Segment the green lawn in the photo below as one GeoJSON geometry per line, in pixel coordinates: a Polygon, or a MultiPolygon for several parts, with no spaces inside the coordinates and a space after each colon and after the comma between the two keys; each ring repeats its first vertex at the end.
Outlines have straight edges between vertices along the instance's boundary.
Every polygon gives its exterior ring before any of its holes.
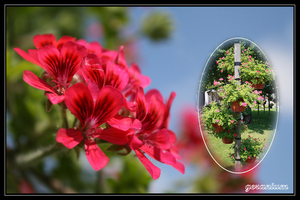
{"type": "MultiPolygon", "coordinates": [[[[266,140],[267,148],[269,147],[276,125],[277,118],[276,111],[275,107],[270,110],[270,119],[269,116],[269,110],[265,108],[265,114],[260,107],[259,113],[256,109],[252,109],[252,121],[248,125],[248,129],[242,132],[242,138],[246,138],[250,135],[251,137],[258,138],[262,141],[266,140]]],[[[228,148],[233,144],[224,144],[221,139],[216,138],[211,135],[207,135],[207,141],[208,147],[211,153],[217,162],[225,168],[230,170],[234,170],[234,159],[229,157],[229,153],[233,153],[234,150],[228,148]]],[[[242,162],[242,165],[245,165],[247,163],[242,162]]]]}

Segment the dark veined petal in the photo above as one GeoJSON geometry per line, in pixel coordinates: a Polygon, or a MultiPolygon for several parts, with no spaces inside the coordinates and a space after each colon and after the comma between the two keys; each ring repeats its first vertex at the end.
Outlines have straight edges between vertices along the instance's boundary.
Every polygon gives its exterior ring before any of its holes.
{"type": "Polygon", "coordinates": [[[96,54],[92,53],[88,53],[83,59],[80,69],[86,82],[88,82],[90,81],[96,84],[99,88],[100,89],[103,87],[105,79],[105,74],[103,69],[100,63],[99,59],[96,54]]]}
{"type": "Polygon", "coordinates": [[[82,61],[82,60],[87,53],[87,52],[86,48],[82,45],[76,44],[77,43],[70,41],[66,41],[68,42],[64,43],[60,51],[60,64],[58,69],[59,77],[67,79],[67,82],[70,82],[74,75],[78,70],[82,61]]]}
{"type": "Polygon", "coordinates": [[[58,76],[59,76],[58,71],[60,63],[60,54],[57,48],[51,45],[43,47],[42,47],[37,50],[37,54],[40,62],[45,70],[47,72],[52,75],[55,80],[58,76]]]}
{"type": "Polygon", "coordinates": [[[165,106],[162,101],[160,101],[158,97],[156,95],[152,95],[148,101],[147,102],[147,114],[145,118],[141,121],[143,125],[142,130],[143,132],[150,133],[158,129],[161,125],[163,121],[164,117],[165,110],[165,106]]]}
{"type": "Polygon", "coordinates": [[[110,85],[114,87],[120,91],[122,91],[128,83],[129,77],[127,70],[121,67],[110,60],[109,60],[106,65],[105,74],[105,85],[110,85]]]}
{"type": "Polygon", "coordinates": [[[123,106],[124,102],[123,101],[123,97],[122,93],[113,87],[111,86],[104,86],[100,91],[96,101],[95,104],[93,115],[92,117],[97,124],[101,124],[107,121],[116,115],[123,106]]]}
{"type": "Polygon", "coordinates": [[[109,160],[109,159],[104,153],[98,146],[95,142],[87,140],[85,140],[85,152],[87,159],[93,168],[93,169],[97,171],[103,168],[108,164],[109,160]]]}
{"type": "Polygon", "coordinates": [[[81,125],[86,125],[87,120],[90,120],[90,118],[92,114],[94,105],[93,100],[88,88],[85,84],[81,83],[77,83],[72,86],[66,90],[65,95],[65,103],[72,114],[74,114],[77,119],[83,124],[81,125]]]}
{"type": "Polygon", "coordinates": [[[144,91],[143,88],[139,87],[137,87],[136,92],[137,90],[136,95],[136,118],[141,121],[146,117],[147,111],[147,107],[145,99],[144,91]]]}

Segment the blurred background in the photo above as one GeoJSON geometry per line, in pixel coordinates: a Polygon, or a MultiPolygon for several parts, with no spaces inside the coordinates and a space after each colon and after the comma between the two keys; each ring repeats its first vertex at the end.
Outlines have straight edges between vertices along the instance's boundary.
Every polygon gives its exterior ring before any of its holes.
{"type": "Polygon", "coordinates": [[[282,191],[274,190],[253,192],[274,193],[293,193],[293,187],[293,147],[294,142],[293,131],[293,63],[294,33],[293,24],[294,10],[292,6],[278,7],[22,7],[6,6],[6,133],[5,137],[6,157],[6,193],[159,193],[163,192],[204,193],[244,193],[246,184],[287,184],[289,189],[282,191]],[[17,47],[26,50],[34,47],[32,40],[35,34],[53,33],[57,40],[63,35],[67,35],[88,41],[98,41],[105,48],[116,50],[123,44],[127,63],[135,62],[139,65],[143,74],[151,78],[151,84],[145,90],[145,92],[156,87],[166,99],[173,90],[177,94],[171,109],[170,129],[176,133],[182,162],[186,165],[186,171],[184,175],[167,165],[151,160],[157,166],[162,169],[160,179],[153,180],[144,167],[132,153],[124,157],[105,152],[111,158],[108,166],[97,172],[92,169],[82,151],[77,161],[76,154],[65,149],[55,153],[51,147],[55,144],[55,134],[61,126],[59,107],[53,106],[50,112],[46,112],[46,99],[43,92],[30,86],[23,81],[22,76],[24,70],[30,70],[39,76],[44,72],[41,68],[21,58],[12,48],[17,47]],[[197,120],[197,96],[200,78],[205,65],[211,54],[223,41],[234,37],[244,37],[256,43],[265,53],[274,69],[279,89],[279,117],[274,140],[268,153],[260,165],[249,173],[238,175],[229,173],[220,168],[211,158],[203,144],[197,120]]]}

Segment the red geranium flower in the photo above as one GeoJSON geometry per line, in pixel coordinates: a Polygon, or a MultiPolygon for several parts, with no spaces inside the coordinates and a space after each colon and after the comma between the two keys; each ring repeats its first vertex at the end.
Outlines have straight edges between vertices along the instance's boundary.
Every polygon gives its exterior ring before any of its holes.
{"type": "Polygon", "coordinates": [[[40,63],[42,68],[46,71],[47,75],[51,79],[51,86],[46,82],[34,74],[30,71],[25,70],[23,74],[23,80],[35,88],[47,91],[47,96],[50,101],[54,104],[61,103],[64,99],[64,93],[67,89],[74,75],[80,67],[81,62],[83,58],[86,54],[86,48],[71,41],[67,41],[69,42],[64,43],[59,51],[57,47],[50,45],[44,47],[40,47],[37,51],[37,57],[40,63]]]}
{"type": "Polygon", "coordinates": [[[117,90],[110,86],[104,86],[100,91],[95,102],[88,88],[84,83],[77,83],[68,89],[65,94],[65,104],[74,116],[79,120],[81,124],[79,129],[75,128],[68,129],[62,128],[57,132],[56,141],[71,149],[77,145],[84,139],[85,145],[85,153],[88,160],[91,165],[95,170],[99,170],[104,167],[105,167],[109,159],[98,146],[94,140],[96,138],[101,138],[101,134],[109,142],[116,144],[123,145],[127,143],[126,134],[122,134],[122,132],[111,132],[99,131],[99,126],[117,114],[123,105],[123,95],[117,90]]]}
{"type": "Polygon", "coordinates": [[[20,56],[26,60],[42,67],[43,69],[43,66],[39,60],[37,52],[37,49],[41,48],[42,47],[50,45],[55,47],[60,51],[63,44],[67,42],[67,41],[71,41],[75,42],[76,40],[76,38],[69,36],[62,36],[57,42],[55,36],[52,34],[43,34],[41,35],[35,35],[33,38],[33,42],[36,48],[36,49],[29,49],[27,53],[21,49],[17,47],[14,48],[14,49],[20,56]]]}
{"type": "Polygon", "coordinates": [[[170,150],[172,142],[173,144],[176,140],[176,137],[174,133],[162,127],[166,127],[165,120],[169,117],[166,113],[170,106],[170,105],[165,106],[161,99],[161,95],[158,95],[156,90],[150,90],[145,96],[143,88],[139,87],[138,86],[136,94],[136,105],[137,103],[136,117],[141,123],[141,128],[134,132],[130,132],[127,136],[129,140],[129,145],[135,152],[137,156],[142,163],[150,174],[153,179],[157,179],[160,175],[160,169],[151,163],[148,159],[144,154],[145,153],[154,159],[163,163],[171,165],[182,173],[184,173],[184,165],[176,160],[176,156],[170,150]]]}

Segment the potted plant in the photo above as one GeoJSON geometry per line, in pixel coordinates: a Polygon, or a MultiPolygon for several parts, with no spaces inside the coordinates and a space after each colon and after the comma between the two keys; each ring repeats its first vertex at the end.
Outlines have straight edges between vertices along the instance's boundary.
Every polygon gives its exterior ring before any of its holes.
{"type": "MultiPolygon", "coordinates": [[[[254,138],[249,135],[246,139],[242,139],[241,142],[241,144],[239,154],[242,160],[249,164],[253,164],[260,155],[261,154],[262,154],[266,147],[265,138],[263,143],[259,138],[254,138]]],[[[229,148],[233,149],[236,147],[233,145],[229,148]]],[[[235,153],[230,153],[231,158],[234,154],[235,153]]]]}
{"type": "Polygon", "coordinates": [[[204,107],[201,113],[205,127],[209,130],[214,130],[212,131],[220,132],[232,127],[233,122],[236,122],[238,116],[227,108],[225,105],[221,105],[216,102],[211,102],[208,106],[204,107]]]}
{"type": "MultiPolygon", "coordinates": [[[[232,143],[233,139],[236,135],[236,128],[237,120],[239,119],[240,115],[234,112],[229,109],[224,105],[221,105],[216,102],[212,102],[209,106],[204,107],[201,113],[201,117],[205,127],[208,133],[213,135],[214,137],[221,138],[223,142],[223,143],[228,144],[232,143]]],[[[242,131],[246,129],[248,125],[244,125],[244,123],[242,123],[242,131]]]]}
{"type": "MultiPolygon", "coordinates": [[[[243,81],[247,81],[250,82],[255,89],[263,89],[264,86],[266,82],[270,82],[274,80],[274,76],[273,71],[269,65],[269,63],[265,61],[263,61],[256,56],[254,51],[249,48],[247,49],[243,49],[241,53],[241,65],[239,69],[240,71],[240,77],[243,81]]],[[[234,74],[234,47],[231,47],[231,48],[227,50],[225,55],[217,60],[218,68],[221,74],[225,71],[229,74],[234,74]]]]}
{"type": "Polygon", "coordinates": [[[231,106],[231,109],[235,112],[242,112],[246,110],[247,105],[249,106],[256,103],[259,101],[263,100],[263,97],[259,95],[259,92],[255,91],[254,90],[254,89],[249,82],[245,82],[244,84],[240,85],[239,85],[237,79],[236,81],[234,76],[228,75],[228,84],[225,84],[219,87],[218,94],[220,96],[224,99],[221,101],[223,104],[231,106]]]}
{"type": "Polygon", "coordinates": [[[247,62],[243,63],[242,64],[240,68],[241,79],[244,81],[250,81],[250,82],[256,90],[257,89],[263,89],[266,82],[269,82],[273,80],[274,79],[273,76],[272,70],[267,64],[259,63],[258,62],[258,61],[247,62]]]}

